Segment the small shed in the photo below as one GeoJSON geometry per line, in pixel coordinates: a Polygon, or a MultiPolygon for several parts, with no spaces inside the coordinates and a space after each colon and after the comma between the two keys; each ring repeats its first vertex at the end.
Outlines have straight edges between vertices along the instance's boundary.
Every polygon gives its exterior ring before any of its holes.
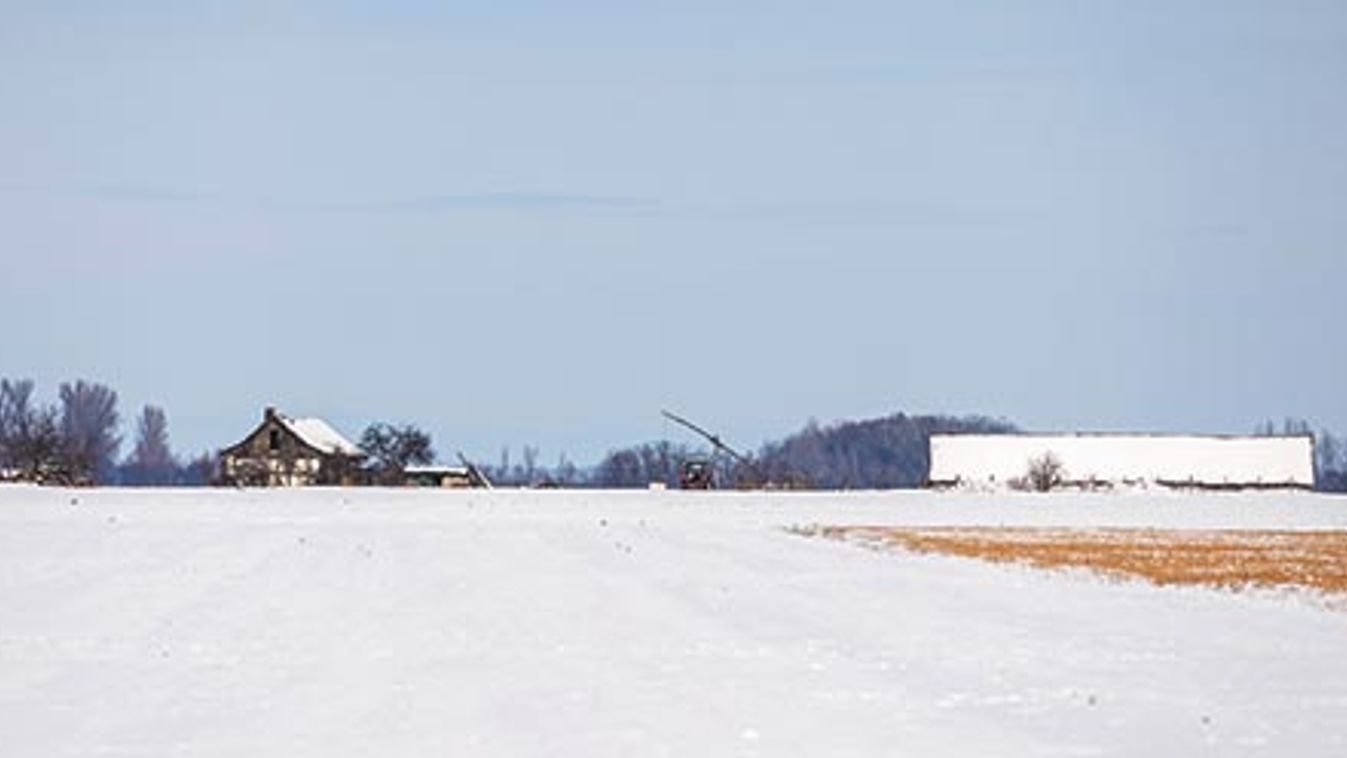
{"type": "Polygon", "coordinates": [[[467,467],[456,467],[433,465],[411,465],[403,468],[404,486],[417,487],[466,488],[477,486],[470,471],[467,467]]]}
{"type": "Polygon", "coordinates": [[[316,418],[292,418],[282,414],[272,407],[264,409],[262,422],[240,442],[221,451],[221,478],[225,484],[241,486],[271,486],[350,485],[359,483],[364,455],[360,449],[323,420],[316,418]]]}

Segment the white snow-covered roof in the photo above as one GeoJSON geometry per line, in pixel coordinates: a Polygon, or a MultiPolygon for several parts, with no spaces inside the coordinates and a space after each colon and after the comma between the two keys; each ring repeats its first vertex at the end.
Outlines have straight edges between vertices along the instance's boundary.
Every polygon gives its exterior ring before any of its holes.
{"type": "Polygon", "coordinates": [[[415,464],[406,466],[402,469],[405,474],[431,474],[460,475],[465,476],[469,473],[467,467],[438,464],[431,464],[425,465],[415,464]]]}
{"type": "Polygon", "coordinates": [[[287,428],[307,444],[325,453],[349,455],[360,455],[363,451],[320,418],[291,418],[278,414],[277,418],[287,428]]]}
{"type": "Polygon", "coordinates": [[[1122,434],[1012,434],[1002,435],[952,434],[930,436],[930,482],[1000,487],[1026,475],[1031,461],[1051,452],[1062,464],[1066,480],[1124,483],[1190,483],[1203,486],[1313,486],[1313,442],[1310,436],[1259,437],[1122,434]]]}

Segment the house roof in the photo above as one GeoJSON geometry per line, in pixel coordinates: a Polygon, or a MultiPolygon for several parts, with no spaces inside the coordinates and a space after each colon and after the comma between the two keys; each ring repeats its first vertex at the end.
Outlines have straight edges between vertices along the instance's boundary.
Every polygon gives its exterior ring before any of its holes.
{"type": "Polygon", "coordinates": [[[360,449],[324,421],[317,418],[291,418],[278,414],[276,419],[306,444],[324,453],[353,456],[363,454],[360,449]]]}
{"type": "Polygon", "coordinates": [[[403,469],[404,474],[447,475],[454,475],[465,476],[469,475],[469,471],[466,467],[437,464],[421,465],[417,464],[405,466],[403,469]]]}

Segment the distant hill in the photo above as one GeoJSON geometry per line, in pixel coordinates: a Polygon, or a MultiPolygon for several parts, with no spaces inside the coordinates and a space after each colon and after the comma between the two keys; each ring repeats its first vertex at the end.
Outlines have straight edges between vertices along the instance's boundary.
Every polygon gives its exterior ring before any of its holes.
{"type": "Polygon", "coordinates": [[[845,421],[822,427],[812,422],[799,432],[779,442],[767,444],[759,453],[759,464],[772,480],[802,479],[814,488],[829,489],[912,488],[923,484],[929,468],[929,437],[935,433],[1011,433],[1019,430],[1008,421],[981,416],[909,415],[899,413],[885,418],[857,421],[845,421]]]}

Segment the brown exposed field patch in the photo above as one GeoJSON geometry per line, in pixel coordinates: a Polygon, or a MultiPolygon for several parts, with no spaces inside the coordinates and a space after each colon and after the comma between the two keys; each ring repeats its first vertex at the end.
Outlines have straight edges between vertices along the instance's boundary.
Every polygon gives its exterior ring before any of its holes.
{"type": "Polygon", "coordinates": [[[978,527],[904,528],[873,526],[818,526],[797,530],[804,534],[857,542],[868,545],[975,558],[996,562],[1018,563],[1046,569],[1083,568],[1116,577],[1140,577],[1160,585],[1190,584],[1229,588],[1262,587],[1302,587],[1329,593],[1347,593],[1347,531],[1277,531],[1231,530],[997,528],[978,527]]]}

